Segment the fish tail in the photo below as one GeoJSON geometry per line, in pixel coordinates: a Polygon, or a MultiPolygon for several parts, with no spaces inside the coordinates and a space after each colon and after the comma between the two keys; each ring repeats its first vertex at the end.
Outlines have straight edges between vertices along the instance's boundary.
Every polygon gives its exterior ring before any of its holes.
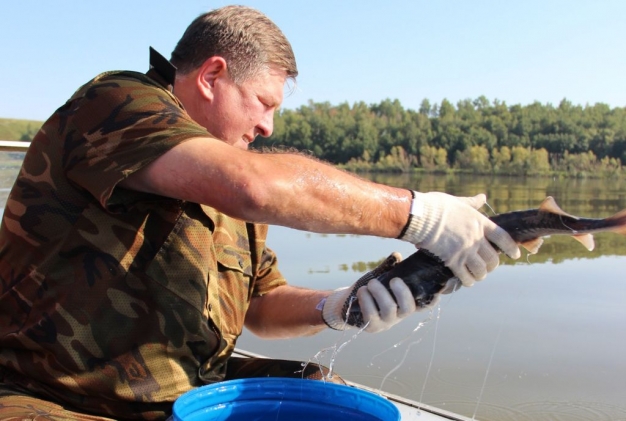
{"type": "Polygon", "coordinates": [[[621,211],[610,217],[606,218],[606,224],[610,227],[608,230],[619,234],[626,235],[626,209],[621,211]]]}

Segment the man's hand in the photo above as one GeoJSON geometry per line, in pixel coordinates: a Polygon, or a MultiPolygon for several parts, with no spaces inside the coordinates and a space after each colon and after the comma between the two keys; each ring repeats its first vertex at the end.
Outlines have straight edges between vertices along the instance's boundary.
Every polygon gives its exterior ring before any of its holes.
{"type": "Polygon", "coordinates": [[[365,329],[368,332],[373,333],[387,330],[417,310],[415,300],[409,288],[402,279],[397,277],[390,280],[389,284],[394,296],[376,279],[371,280],[366,287],[362,287],[357,291],[357,295],[363,318],[367,325],[365,329]]]}
{"type": "Polygon", "coordinates": [[[414,199],[411,208],[410,220],[405,232],[400,239],[413,243],[416,247],[426,249],[441,259],[462,282],[464,286],[471,286],[476,281],[482,279],[499,265],[499,254],[490,243],[492,243],[511,258],[519,258],[520,252],[517,245],[508,233],[491,221],[477,210],[486,203],[486,197],[483,193],[473,197],[457,197],[443,193],[436,192],[424,193],[414,192],[414,199]]]}
{"type": "MultiPolygon", "coordinates": [[[[336,330],[343,330],[351,326],[346,322],[348,312],[356,300],[361,311],[362,323],[360,317],[357,326],[366,325],[365,331],[372,333],[387,330],[417,310],[415,300],[409,288],[401,278],[394,278],[389,282],[391,292],[376,278],[387,272],[402,260],[398,252],[391,255],[372,271],[366,274],[350,287],[342,288],[335,291],[326,299],[322,311],[322,316],[327,325],[336,330]]],[[[433,300],[433,306],[437,300],[433,300]]]]}

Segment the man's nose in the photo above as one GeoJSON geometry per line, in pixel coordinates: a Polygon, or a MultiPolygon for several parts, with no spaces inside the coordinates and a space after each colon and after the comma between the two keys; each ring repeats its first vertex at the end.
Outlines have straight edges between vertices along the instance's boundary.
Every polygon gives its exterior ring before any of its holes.
{"type": "Polygon", "coordinates": [[[273,127],[274,111],[270,112],[267,112],[257,126],[257,130],[259,135],[263,137],[270,137],[273,132],[273,127]]]}

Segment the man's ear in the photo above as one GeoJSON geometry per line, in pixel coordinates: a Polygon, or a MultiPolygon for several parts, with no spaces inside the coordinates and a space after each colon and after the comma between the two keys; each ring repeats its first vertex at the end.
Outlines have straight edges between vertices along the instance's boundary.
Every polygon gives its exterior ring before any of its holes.
{"type": "Polygon", "coordinates": [[[228,77],[227,63],[226,63],[225,59],[219,56],[213,56],[205,61],[200,68],[197,74],[197,78],[196,80],[197,86],[202,96],[209,100],[213,100],[215,86],[221,78],[228,77]]]}

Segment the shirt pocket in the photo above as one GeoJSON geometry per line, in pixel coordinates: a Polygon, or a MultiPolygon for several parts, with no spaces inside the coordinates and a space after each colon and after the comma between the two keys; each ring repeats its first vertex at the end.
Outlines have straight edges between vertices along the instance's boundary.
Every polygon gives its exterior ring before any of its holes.
{"type": "Polygon", "coordinates": [[[146,277],[160,285],[166,293],[172,294],[184,301],[191,307],[201,313],[205,319],[208,315],[207,289],[209,277],[217,271],[216,253],[211,228],[212,222],[192,206],[188,206],[184,214],[170,231],[155,255],[143,273],[140,267],[138,276],[146,277]]]}
{"type": "Polygon", "coordinates": [[[241,333],[253,286],[252,264],[250,251],[228,244],[215,244],[217,267],[217,271],[209,274],[209,295],[208,299],[210,316],[221,332],[225,334],[237,335],[241,333]]]}

